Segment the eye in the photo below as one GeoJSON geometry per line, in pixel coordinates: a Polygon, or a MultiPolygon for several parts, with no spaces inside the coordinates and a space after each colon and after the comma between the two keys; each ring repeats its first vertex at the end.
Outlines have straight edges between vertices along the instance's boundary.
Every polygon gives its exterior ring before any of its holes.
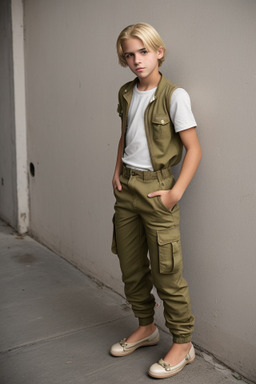
{"type": "Polygon", "coordinates": [[[148,53],[149,52],[145,49],[140,52],[144,55],[148,53]]]}
{"type": "Polygon", "coordinates": [[[127,53],[126,55],[125,53],[125,58],[128,59],[133,56],[133,53],[127,53]]]}

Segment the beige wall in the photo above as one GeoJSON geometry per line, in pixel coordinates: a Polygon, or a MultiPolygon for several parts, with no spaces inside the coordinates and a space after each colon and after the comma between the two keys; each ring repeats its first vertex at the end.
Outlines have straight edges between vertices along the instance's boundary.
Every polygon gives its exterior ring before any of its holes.
{"type": "Polygon", "coordinates": [[[28,195],[27,154],[27,136],[25,101],[25,82],[24,59],[24,43],[23,4],[22,0],[4,0],[0,2],[0,118],[0,217],[17,229],[18,233],[26,233],[28,229],[29,212],[28,195]]]}
{"type": "MultiPolygon", "coordinates": [[[[115,40],[121,29],[132,22],[145,21],[154,25],[163,37],[168,51],[167,60],[162,69],[165,75],[187,89],[191,96],[193,109],[198,123],[198,133],[203,149],[203,161],[197,174],[181,203],[184,263],[184,273],[189,282],[196,322],[194,341],[239,372],[252,379],[256,377],[254,357],[256,352],[256,314],[255,295],[256,287],[255,270],[256,266],[255,223],[256,190],[255,173],[256,154],[254,149],[256,137],[255,128],[256,113],[255,105],[256,73],[255,68],[256,2],[252,0],[163,0],[159,1],[81,0],[25,0],[25,35],[26,79],[29,161],[35,165],[35,176],[30,178],[31,234],[87,273],[91,274],[119,292],[123,292],[117,258],[110,253],[111,227],[114,200],[111,188],[111,181],[120,129],[120,123],[116,111],[118,86],[133,77],[128,70],[118,66],[115,51],[115,40]]],[[[157,321],[163,324],[162,316],[158,310],[157,321]]]]}
{"type": "Polygon", "coordinates": [[[15,227],[16,225],[16,211],[17,207],[16,188],[16,165],[15,144],[14,103],[13,67],[12,39],[11,5],[9,0],[4,0],[0,2],[0,48],[1,52],[0,57],[0,217],[15,227]]]}

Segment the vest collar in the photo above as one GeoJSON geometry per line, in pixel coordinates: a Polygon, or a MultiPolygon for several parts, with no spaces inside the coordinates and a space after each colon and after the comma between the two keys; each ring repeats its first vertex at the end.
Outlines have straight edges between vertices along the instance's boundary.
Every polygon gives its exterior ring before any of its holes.
{"type": "MultiPolygon", "coordinates": [[[[129,104],[131,100],[134,87],[139,82],[137,76],[134,80],[129,83],[128,83],[123,92],[123,96],[129,104]]],[[[151,102],[153,102],[158,96],[164,88],[167,81],[165,77],[163,76],[161,72],[160,71],[161,77],[161,79],[159,83],[155,93],[150,101],[151,102]]]]}

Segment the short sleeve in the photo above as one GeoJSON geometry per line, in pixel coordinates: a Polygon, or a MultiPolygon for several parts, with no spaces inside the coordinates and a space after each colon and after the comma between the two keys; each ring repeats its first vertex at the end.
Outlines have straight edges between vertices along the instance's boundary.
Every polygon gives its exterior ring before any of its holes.
{"type": "Polygon", "coordinates": [[[176,88],[171,97],[170,110],[170,116],[175,128],[175,132],[179,132],[197,126],[191,107],[191,103],[189,95],[183,88],[176,88]]]}

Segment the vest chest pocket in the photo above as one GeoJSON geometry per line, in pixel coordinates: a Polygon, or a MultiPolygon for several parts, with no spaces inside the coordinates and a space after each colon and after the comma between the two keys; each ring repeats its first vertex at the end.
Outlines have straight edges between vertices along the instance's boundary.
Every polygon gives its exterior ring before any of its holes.
{"type": "Polygon", "coordinates": [[[162,274],[169,274],[176,273],[182,270],[182,255],[180,238],[179,227],[173,227],[171,228],[157,231],[157,238],[159,257],[159,272],[162,274]]]}
{"type": "Polygon", "coordinates": [[[170,137],[170,118],[168,114],[162,114],[158,115],[155,115],[152,117],[152,121],[153,133],[155,139],[164,139],[170,137]]]}

